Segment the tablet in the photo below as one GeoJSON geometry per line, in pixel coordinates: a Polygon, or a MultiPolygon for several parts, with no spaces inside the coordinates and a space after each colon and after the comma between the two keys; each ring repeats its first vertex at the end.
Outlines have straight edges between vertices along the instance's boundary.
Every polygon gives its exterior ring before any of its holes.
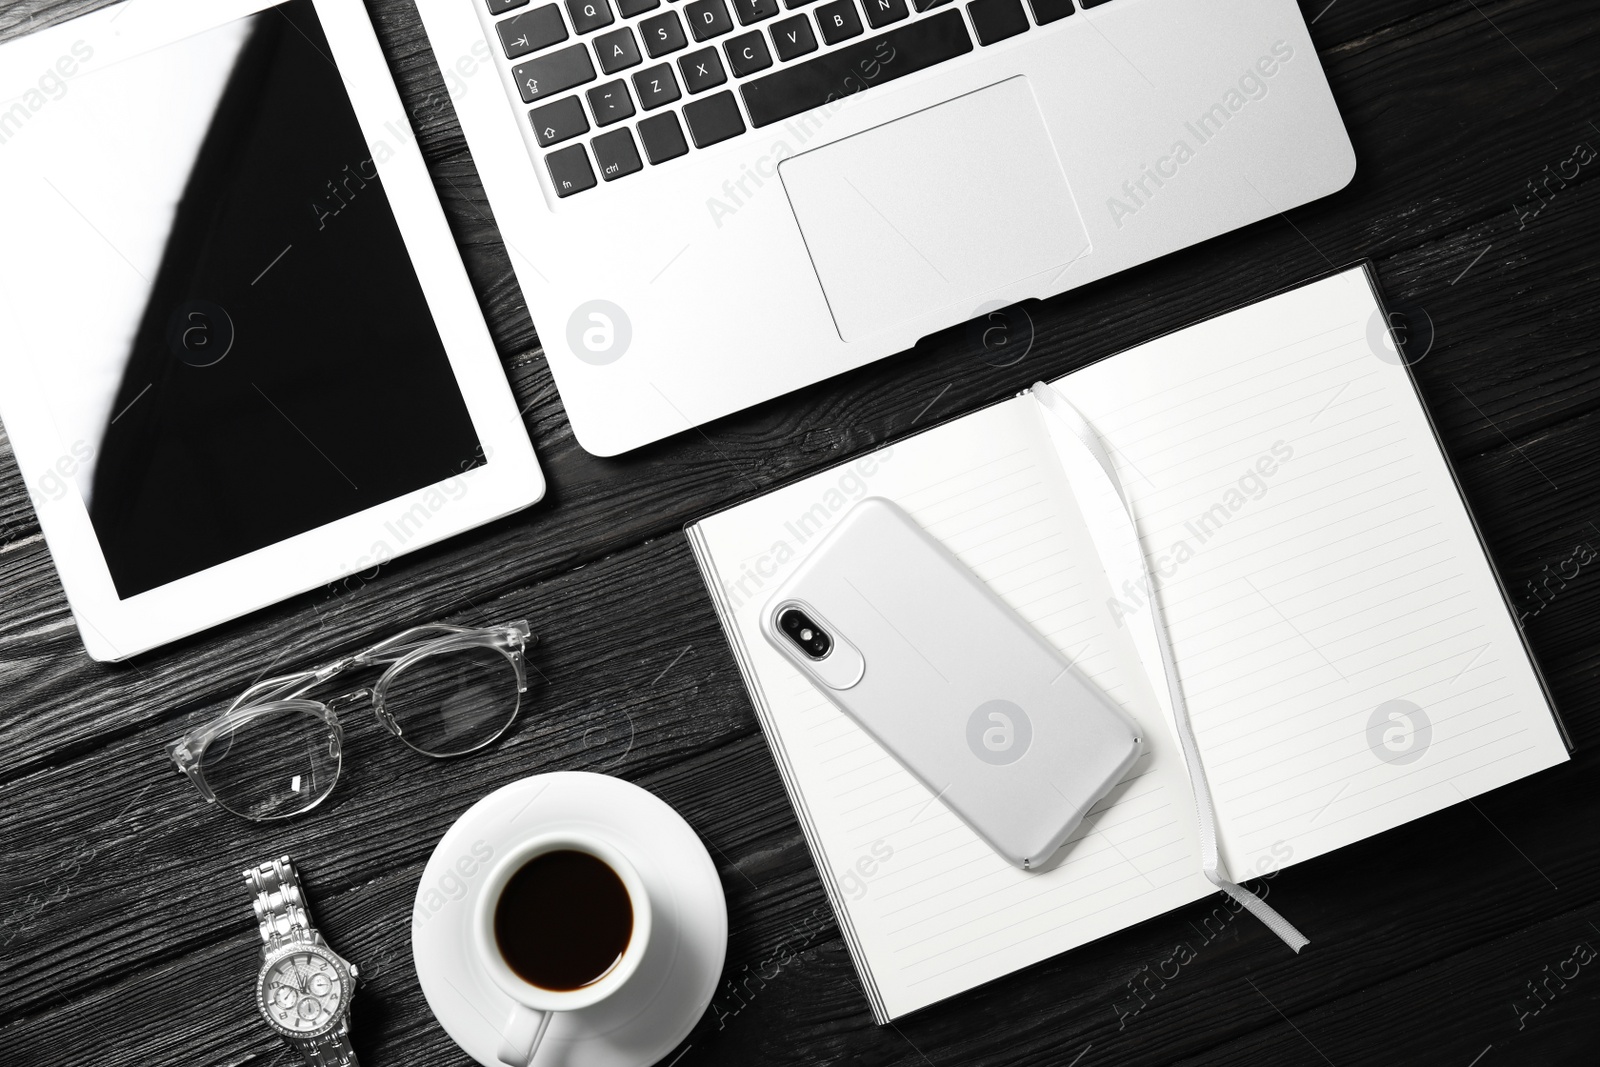
{"type": "Polygon", "coordinates": [[[89,654],[98,660],[120,659],[383,562],[536,502],[545,482],[361,0],[132,0],[0,46],[0,188],[9,216],[0,270],[0,414],[89,654]]]}

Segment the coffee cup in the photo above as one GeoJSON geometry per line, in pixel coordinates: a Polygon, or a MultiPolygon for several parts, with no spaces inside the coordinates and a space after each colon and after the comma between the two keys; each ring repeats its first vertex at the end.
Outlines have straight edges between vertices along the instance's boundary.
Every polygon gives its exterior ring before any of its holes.
{"type": "Polygon", "coordinates": [[[554,1013],[590,1007],[618,993],[635,973],[647,948],[651,929],[651,904],[646,890],[634,867],[617,848],[592,834],[563,830],[536,837],[514,847],[491,869],[477,903],[473,929],[475,954],[488,977],[515,1003],[500,1031],[499,1060],[510,1067],[529,1067],[554,1013]]]}

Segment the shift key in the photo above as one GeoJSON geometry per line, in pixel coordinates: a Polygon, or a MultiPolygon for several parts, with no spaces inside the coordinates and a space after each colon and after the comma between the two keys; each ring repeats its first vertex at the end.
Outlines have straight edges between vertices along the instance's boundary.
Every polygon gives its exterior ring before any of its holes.
{"type": "Polygon", "coordinates": [[[524,103],[530,103],[562,92],[595,79],[596,75],[585,44],[579,43],[513,67],[513,76],[524,103]]]}

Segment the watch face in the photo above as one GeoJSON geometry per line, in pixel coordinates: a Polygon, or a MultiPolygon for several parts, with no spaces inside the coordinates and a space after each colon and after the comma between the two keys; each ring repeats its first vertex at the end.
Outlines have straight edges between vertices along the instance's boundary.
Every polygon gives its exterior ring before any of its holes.
{"type": "Polygon", "coordinates": [[[262,1013],[277,1030],[291,1036],[312,1037],[327,1032],[343,1014],[352,984],[348,971],[326,950],[313,945],[297,945],[270,957],[258,980],[258,996],[262,1013]]]}

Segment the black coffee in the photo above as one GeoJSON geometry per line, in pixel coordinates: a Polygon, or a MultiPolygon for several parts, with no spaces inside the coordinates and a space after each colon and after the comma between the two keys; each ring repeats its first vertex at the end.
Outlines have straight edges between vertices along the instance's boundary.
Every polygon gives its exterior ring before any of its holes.
{"type": "Polygon", "coordinates": [[[633,906],[623,881],[606,862],[586,852],[567,849],[548,852],[533,858],[514,873],[502,891],[495,908],[494,933],[501,956],[514,973],[531,984],[552,991],[574,991],[595,982],[611,970],[627,949],[633,929],[633,906]]]}

